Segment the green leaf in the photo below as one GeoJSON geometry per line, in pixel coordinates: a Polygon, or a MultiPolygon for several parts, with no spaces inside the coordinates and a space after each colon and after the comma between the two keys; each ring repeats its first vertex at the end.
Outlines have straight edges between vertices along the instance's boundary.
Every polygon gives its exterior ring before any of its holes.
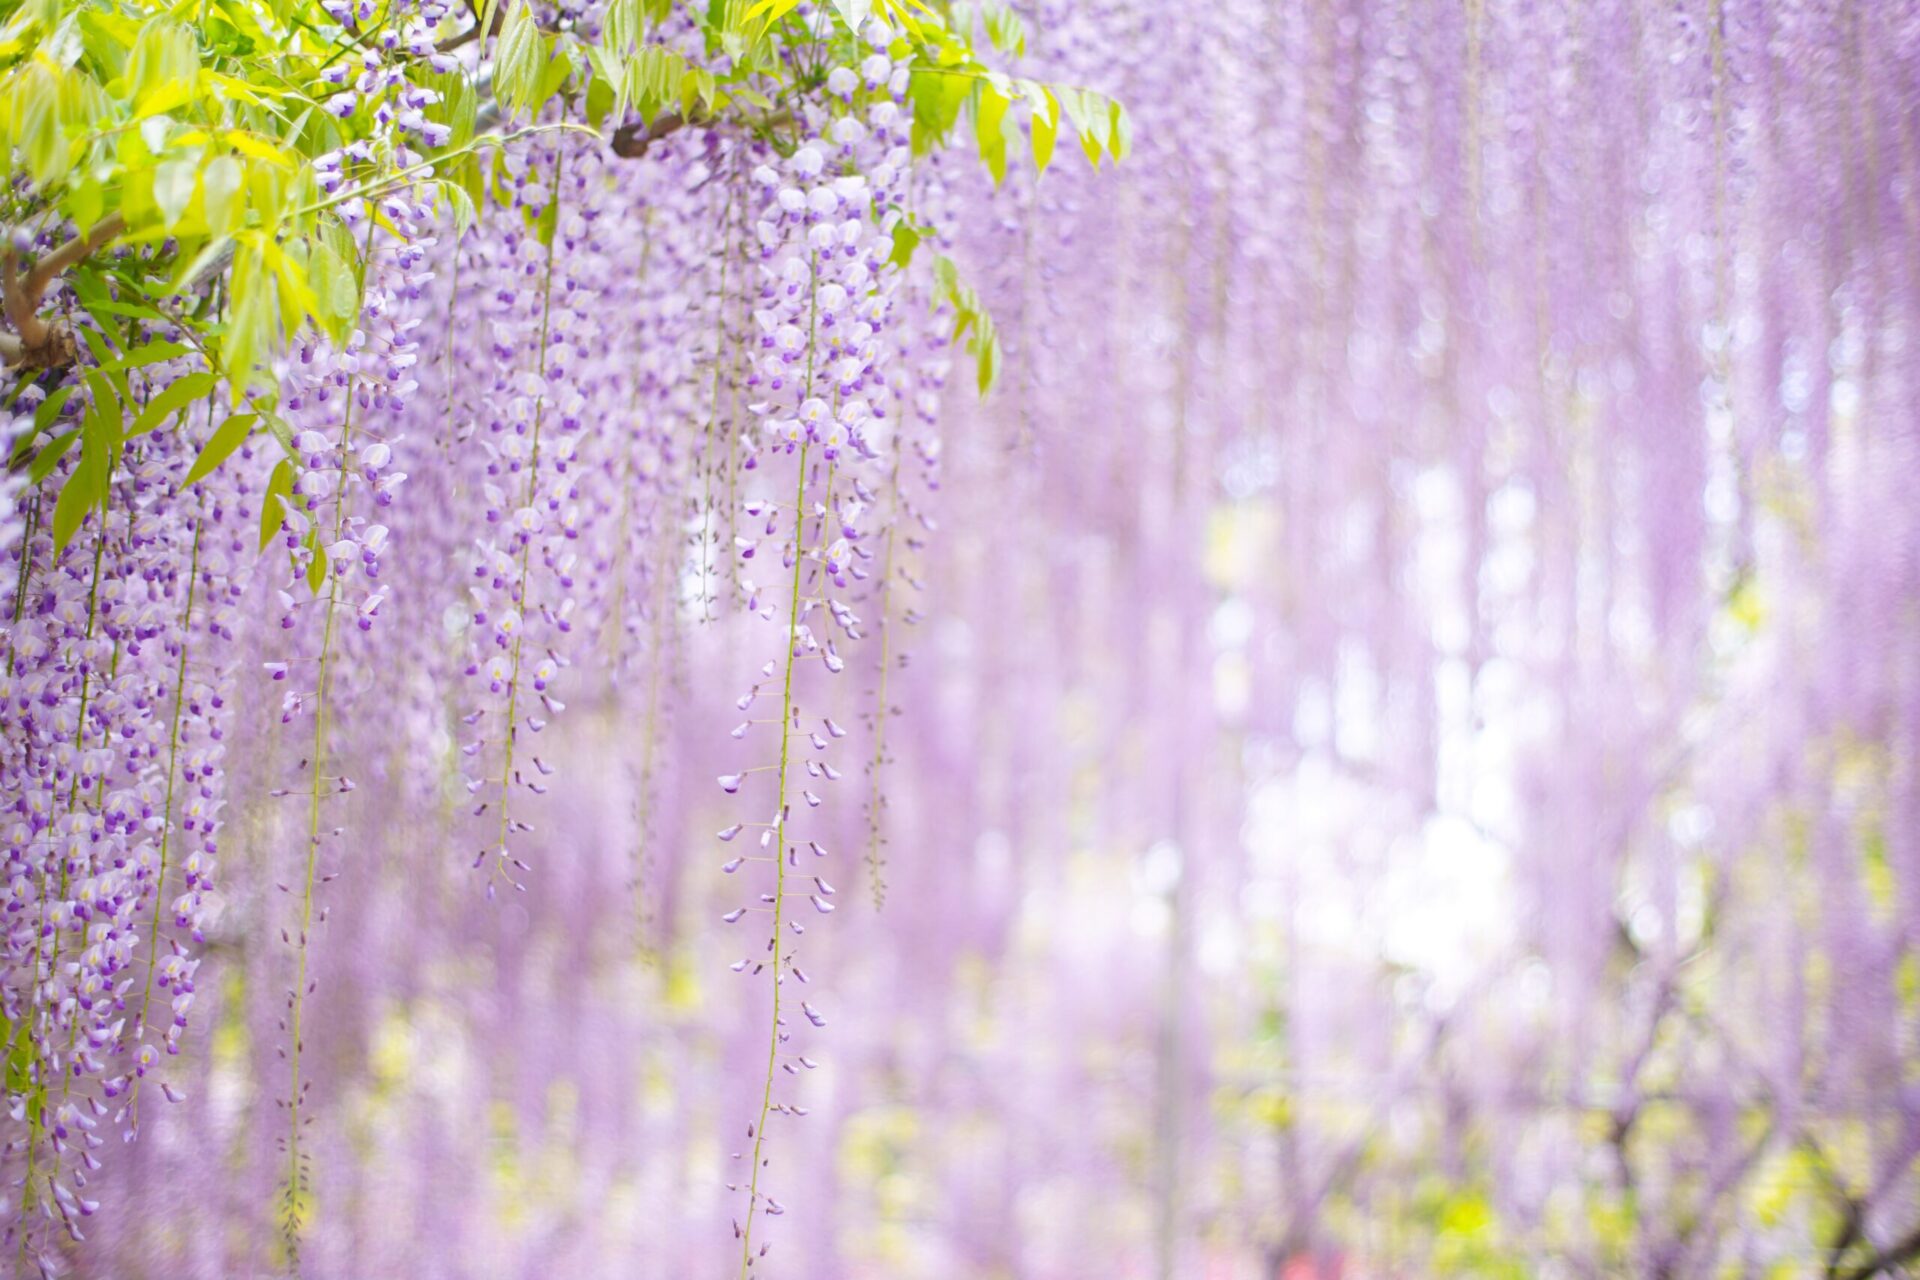
{"type": "Polygon", "coordinates": [[[116,353],[124,337],[117,326],[109,326],[100,331],[83,328],[79,331],[94,357],[102,366],[112,363],[117,357],[116,353]]]}
{"type": "Polygon", "coordinates": [[[471,82],[464,74],[454,73],[442,78],[445,82],[443,108],[445,112],[444,120],[453,130],[447,145],[455,149],[467,146],[474,139],[478,110],[478,95],[471,82]]]}
{"type": "Polygon", "coordinates": [[[531,109],[536,112],[567,82],[574,70],[571,53],[574,46],[570,42],[563,44],[556,38],[550,39],[543,36],[541,40],[540,70],[531,109]]]}
{"type": "Polygon", "coordinates": [[[117,450],[123,441],[124,407],[118,393],[123,387],[117,388],[107,375],[108,370],[85,370],[84,379],[89,389],[91,400],[88,413],[83,421],[97,430],[104,445],[110,450],[117,450]]]}
{"type": "Polygon", "coordinates": [[[910,75],[909,90],[914,112],[913,145],[916,154],[924,154],[931,146],[944,142],[956,123],[971,91],[973,80],[964,75],[916,66],[910,75]]]}
{"type": "Polygon", "coordinates": [[[1132,150],[1133,128],[1131,120],[1123,105],[1117,100],[1110,100],[1111,130],[1109,150],[1116,162],[1124,160],[1130,155],[1132,150]]]}
{"type": "Polygon", "coordinates": [[[1044,174],[1050,163],[1055,149],[1060,113],[1059,102],[1046,86],[1033,81],[1023,81],[1025,95],[1032,106],[1030,124],[1032,157],[1038,174],[1044,174]]]}
{"type": "Polygon", "coordinates": [[[72,184],[68,201],[68,210],[77,226],[90,227],[99,221],[106,211],[106,190],[90,173],[72,184]]]}
{"type": "Polygon", "coordinates": [[[519,3],[507,16],[496,46],[494,87],[501,100],[516,112],[522,111],[532,100],[537,88],[541,71],[539,33],[527,3],[519,3]]]}
{"type": "Polygon", "coordinates": [[[833,0],[833,7],[851,31],[858,34],[871,11],[871,0],[833,0]]]}
{"type": "Polygon", "coordinates": [[[221,156],[209,162],[202,177],[204,218],[211,233],[218,235],[234,230],[245,207],[237,198],[243,190],[244,176],[240,162],[232,156],[221,156]]]}
{"type": "Polygon", "coordinates": [[[317,594],[327,575],[329,566],[327,557],[318,541],[318,526],[309,531],[306,544],[310,553],[307,566],[306,577],[310,590],[317,594]]]}
{"type": "Polygon", "coordinates": [[[56,554],[65,548],[83,524],[87,513],[97,507],[104,510],[109,493],[111,469],[109,448],[97,414],[90,412],[81,424],[81,461],[68,476],[56,503],[53,525],[56,554]]]}
{"type": "Polygon", "coordinates": [[[977,328],[975,337],[968,346],[976,358],[978,395],[985,396],[990,392],[997,381],[1001,360],[997,328],[989,316],[979,312],[980,323],[977,328]]]}
{"type": "Polygon", "coordinates": [[[36,433],[48,430],[75,391],[75,386],[70,383],[60,387],[45,399],[35,412],[34,419],[34,429],[36,433]]]}
{"type": "Polygon", "coordinates": [[[534,226],[536,236],[540,244],[548,247],[552,245],[557,229],[560,201],[556,198],[548,201],[535,221],[534,226]]]}
{"type": "Polygon", "coordinates": [[[1104,156],[1113,153],[1113,133],[1115,125],[1117,103],[1093,91],[1062,87],[1057,90],[1057,97],[1081,144],[1090,164],[1097,168],[1104,156]]]}
{"type": "Polygon", "coordinates": [[[96,505],[96,499],[82,470],[76,470],[64,484],[56,502],[53,523],[54,544],[56,555],[66,547],[84,522],[86,514],[96,505]]]}
{"type": "Polygon", "coordinates": [[[47,444],[33,460],[29,472],[29,480],[31,484],[37,485],[44,481],[81,433],[77,428],[63,433],[47,444]]]}
{"type": "Polygon", "coordinates": [[[977,141],[981,158],[997,185],[1005,181],[1006,170],[1006,143],[1004,133],[1004,119],[1010,102],[992,82],[980,81],[974,110],[977,141]]]}
{"type": "Polygon", "coordinates": [[[168,418],[195,402],[211,394],[217,383],[215,375],[209,372],[197,372],[179,378],[151,398],[140,411],[126,433],[129,438],[152,431],[168,418]]]}
{"type": "Polygon", "coordinates": [[[712,72],[704,68],[695,68],[688,72],[688,80],[694,87],[696,93],[704,109],[709,113],[713,111],[719,96],[716,78],[712,72]]]}
{"type": "Polygon", "coordinates": [[[190,259],[182,259],[173,276],[173,291],[185,293],[191,290],[190,282],[204,274],[209,277],[218,274],[216,264],[232,249],[233,241],[229,235],[218,235],[207,241],[200,251],[190,259]]]}
{"type": "Polygon", "coordinates": [[[272,322],[275,306],[273,276],[261,270],[257,253],[244,248],[237,254],[229,279],[229,303],[225,328],[221,343],[222,361],[236,400],[244,396],[257,366],[268,350],[272,339],[272,322]]]}
{"type": "Polygon", "coordinates": [[[934,305],[951,307],[956,319],[949,341],[956,342],[965,336],[967,349],[975,358],[978,390],[984,396],[997,380],[1001,357],[996,325],[980,303],[976,292],[961,281],[957,266],[946,255],[937,255],[934,261],[935,292],[934,305]]]}
{"type": "Polygon", "coordinates": [[[605,76],[597,75],[589,82],[585,97],[585,110],[588,122],[597,130],[602,127],[613,106],[616,95],[614,87],[605,76]]]}
{"type": "Polygon", "coordinates": [[[181,343],[165,340],[157,340],[142,345],[101,366],[100,373],[111,373],[149,365],[188,354],[192,349],[181,343]]]}
{"type": "MultiPolygon", "coordinates": [[[[314,241],[310,251],[307,275],[316,304],[316,313],[328,330],[340,336],[348,322],[357,314],[359,298],[358,286],[353,271],[333,248],[322,241],[314,241]]],[[[471,200],[467,205],[471,221],[471,200]]],[[[450,190],[459,191],[457,187],[448,186],[450,190]]]]}
{"type": "MultiPolygon", "coordinates": [[[[101,274],[94,263],[85,263],[69,275],[69,285],[82,305],[116,347],[125,346],[124,328],[114,316],[126,313],[126,307],[113,301],[109,295],[101,274]]],[[[110,353],[105,359],[113,358],[110,353]]]]}
{"type": "Polygon", "coordinates": [[[259,417],[251,412],[230,415],[212,434],[183,481],[182,485],[191,485],[201,480],[234,453],[247,439],[259,417]]]}
{"type": "Polygon", "coordinates": [[[639,0],[612,0],[605,8],[601,45],[615,56],[622,57],[639,44],[644,34],[639,0]]]}
{"type": "Polygon", "coordinates": [[[0,1013],[0,1024],[4,1024],[6,1056],[5,1067],[5,1088],[13,1094],[38,1094],[38,1099],[29,1099],[28,1108],[37,1114],[38,1106],[43,1105],[44,1087],[33,1084],[33,1069],[35,1062],[35,1043],[26,1021],[14,1023],[0,1013]]]}
{"type": "Polygon", "coordinates": [[[997,49],[1012,56],[1023,56],[1026,51],[1026,32],[1024,22],[1012,9],[999,5],[987,6],[984,16],[984,24],[990,41],[997,49]]]}
{"type": "Polygon", "coordinates": [[[280,446],[289,461],[297,461],[298,455],[294,447],[292,427],[278,414],[268,413],[264,415],[264,425],[280,446]]]}
{"type": "Polygon", "coordinates": [[[741,23],[742,28],[751,26],[756,20],[764,20],[765,27],[772,27],[798,6],[798,0],[758,0],[746,12],[741,23]]]}
{"type": "Polygon", "coordinates": [[[629,101],[642,115],[650,119],[667,109],[679,108],[687,72],[685,60],[676,53],[657,46],[649,46],[634,57],[628,64],[627,88],[629,101]]]}
{"type": "Polygon", "coordinates": [[[274,467],[263,495],[260,513],[260,532],[259,549],[264,551],[285,523],[285,510],[280,499],[293,496],[294,470],[291,461],[283,459],[274,467]]]}
{"type": "Polygon", "coordinates": [[[1081,91],[1073,95],[1079,102],[1082,112],[1075,121],[1080,130],[1081,142],[1091,164],[1097,168],[1103,155],[1109,153],[1112,123],[1111,102],[1093,91],[1081,91]]]}
{"type": "Polygon", "coordinates": [[[198,78],[199,58],[195,40],[186,28],[164,17],[156,17],[143,27],[133,48],[126,68],[127,100],[142,107],[181,90],[190,94],[198,78]]]}
{"type": "Polygon", "coordinates": [[[154,171],[152,182],[152,196],[166,227],[170,230],[178,226],[191,205],[197,178],[197,158],[190,154],[171,158],[160,163],[154,171]]]}
{"type": "MultiPolygon", "coordinates": [[[[126,302],[103,299],[98,301],[89,302],[85,304],[89,314],[104,325],[113,323],[105,317],[122,316],[168,324],[177,323],[177,317],[167,315],[154,307],[137,302],[126,302]]],[[[77,283],[81,274],[77,272],[74,278],[77,283]]]]}
{"type": "Polygon", "coordinates": [[[477,213],[473,197],[465,188],[454,182],[443,182],[442,187],[454,224],[456,241],[462,238],[476,221],[477,213]]]}
{"type": "Polygon", "coordinates": [[[23,78],[13,104],[14,118],[11,123],[14,141],[25,154],[28,169],[36,185],[44,189],[64,176],[69,162],[69,152],[58,121],[58,86],[52,74],[45,67],[34,65],[23,78]]]}
{"type": "Polygon", "coordinates": [[[888,262],[904,271],[910,264],[913,256],[923,237],[918,229],[903,218],[895,227],[893,235],[893,247],[888,262]]]}

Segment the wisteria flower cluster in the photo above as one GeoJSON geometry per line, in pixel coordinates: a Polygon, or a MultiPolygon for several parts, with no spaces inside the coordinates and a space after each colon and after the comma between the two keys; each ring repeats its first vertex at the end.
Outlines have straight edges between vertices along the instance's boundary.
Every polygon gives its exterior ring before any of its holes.
{"type": "Polygon", "coordinates": [[[1698,6],[1066,3],[319,0],[174,13],[62,1],[20,8],[0,43],[0,340],[9,462],[0,481],[0,1223],[0,1273],[28,1276],[1142,1276],[1893,1275],[1920,1255],[1920,924],[1920,526],[1901,486],[1919,457],[1914,23],[1901,7],[1731,0],[1698,6]]]}

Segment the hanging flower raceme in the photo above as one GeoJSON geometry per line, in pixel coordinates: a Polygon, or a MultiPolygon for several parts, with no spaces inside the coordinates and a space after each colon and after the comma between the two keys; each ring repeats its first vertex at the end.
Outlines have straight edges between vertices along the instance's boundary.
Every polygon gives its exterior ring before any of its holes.
{"type": "Polygon", "coordinates": [[[721,790],[755,806],[756,821],[731,824],[719,838],[744,849],[723,868],[743,880],[751,896],[724,915],[725,922],[765,933],[765,942],[732,965],[737,972],[764,977],[770,990],[768,1073],[757,1116],[745,1131],[750,1145],[735,1154],[746,1170],[730,1187],[747,1196],[745,1217],[736,1221],[744,1276],[768,1246],[754,1242],[755,1220],[784,1210],[763,1184],[771,1122],[807,1114],[787,1082],[816,1064],[793,1043],[798,1021],[825,1026],[823,1006],[801,990],[810,980],[796,958],[808,922],[836,907],[822,825],[810,818],[842,776],[833,747],[842,736],[831,679],[847,668],[843,648],[863,637],[856,584],[871,576],[868,530],[895,408],[885,376],[900,273],[891,259],[910,151],[898,136],[904,80],[877,50],[869,61],[869,89],[851,67],[832,72],[833,108],[809,108],[802,138],[789,154],[765,157],[749,174],[759,209],[753,225],[758,254],[753,338],[759,348],[746,382],[754,422],[745,467],[758,481],[741,506],[742,532],[736,537],[745,610],[779,629],[779,647],[735,704],[748,718],[733,732],[764,752],[753,764],[717,779],[721,790]]]}
{"type": "Polygon", "coordinates": [[[286,554],[287,575],[277,594],[281,656],[265,664],[266,674],[283,687],[279,718],[290,734],[307,737],[298,782],[275,793],[301,804],[303,836],[292,876],[282,883],[292,899],[292,917],[282,934],[295,949],[294,970],[282,1025],[289,1068],[282,1223],[289,1247],[297,1250],[308,1167],[301,1145],[302,1107],[310,1081],[302,1079],[303,1017],[315,981],[310,977],[310,931],[327,917],[318,900],[318,886],[338,875],[344,829],[330,820],[331,806],[354,790],[354,778],[335,763],[334,737],[340,722],[352,723],[387,586],[381,575],[395,509],[408,475],[397,465],[404,411],[416,389],[418,305],[431,274],[427,261],[431,208],[404,190],[379,199],[379,217],[358,198],[342,206],[348,226],[365,239],[367,263],[357,322],[341,343],[306,338],[276,367],[293,455],[278,462],[266,491],[263,527],[286,554]]]}
{"type": "MultiPolygon", "coordinates": [[[[870,895],[877,909],[885,901],[884,850],[888,842],[884,772],[890,758],[887,739],[890,721],[901,712],[890,689],[892,673],[908,663],[905,640],[896,628],[916,624],[922,615],[913,601],[923,586],[916,570],[935,522],[929,506],[940,485],[942,443],[938,429],[940,404],[951,369],[951,309],[944,305],[933,272],[907,274],[889,334],[893,354],[877,377],[892,411],[885,446],[887,472],[871,517],[872,571],[864,599],[875,634],[872,701],[864,714],[873,745],[865,766],[868,779],[866,861],[870,895]]],[[[909,205],[920,222],[931,229],[932,249],[950,249],[960,210],[935,155],[915,165],[908,184],[909,205]]],[[[898,114],[876,128],[893,147],[909,142],[909,120],[898,114]]]]}
{"type": "Polygon", "coordinates": [[[587,547],[596,516],[608,511],[613,480],[599,462],[616,454],[622,420],[612,402],[590,404],[588,391],[604,391],[608,383],[590,378],[605,274],[597,267],[607,186],[603,156],[594,148],[565,141],[533,148],[515,168],[513,206],[466,246],[462,269],[484,318],[469,336],[472,368],[485,371],[485,390],[474,410],[462,458],[464,491],[477,508],[477,530],[466,554],[466,649],[470,698],[461,768],[486,840],[473,860],[476,867],[490,863],[487,893],[498,877],[515,886],[528,864],[512,850],[517,836],[531,832],[531,822],[513,813],[517,795],[546,793],[553,770],[535,738],[566,705],[559,693],[576,631],[591,638],[582,604],[605,599],[606,554],[587,547]]]}
{"type": "MultiPolygon", "coordinates": [[[[51,1265],[40,1228],[55,1221],[74,1237],[97,1204],[87,1191],[109,1132],[132,1140],[141,1128],[141,1094],[179,1047],[196,996],[197,953],[219,904],[213,889],[219,851],[234,604],[247,570],[234,556],[234,506],[245,485],[237,471],[189,483],[190,470],[220,408],[214,399],[181,414],[187,388],[212,382],[193,358],[145,358],[119,380],[96,372],[58,388],[15,427],[15,442],[53,459],[49,492],[60,491],[80,466],[97,465],[92,443],[71,449],[81,417],[141,412],[108,476],[109,509],[90,511],[57,552],[53,502],[37,499],[6,551],[14,593],[5,626],[6,670],[0,677],[0,767],[7,779],[5,936],[0,994],[10,1043],[8,1165],[23,1194],[7,1237],[43,1269],[51,1265]]],[[[164,357],[173,334],[95,334],[96,351],[142,347],[164,357]]],[[[152,1085],[177,1100],[170,1082],[152,1085]]]]}
{"type": "Polygon", "coordinates": [[[660,749],[675,711],[675,684],[686,673],[685,623],[716,621],[725,607],[727,492],[736,485],[741,394],[737,335],[745,318],[739,303],[746,266],[743,160],[750,144],[725,130],[687,127],[594,178],[614,188],[595,222],[606,268],[593,274],[595,311],[628,317],[628,323],[589,327],[575,369],[591,433],[577,451],[591,466],[585,477],[589,531],[578,552],[589,566],[575,612],[585,667],[602,678],[579,692],[612,696],[632,719],[641,741],[628,766],[635,785],[633,877],[640,918],[659,919],[661,884],[671,884],[687,858],[683,843],[660,838],[672,758],[660,749]]]}

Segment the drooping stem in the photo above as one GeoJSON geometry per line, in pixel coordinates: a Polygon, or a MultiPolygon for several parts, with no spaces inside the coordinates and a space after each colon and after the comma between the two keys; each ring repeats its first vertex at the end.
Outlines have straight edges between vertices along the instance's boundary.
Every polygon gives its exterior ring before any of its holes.
{"type": "MultiPolygon", "coordinates": [[[[617,570],[612,574],[613,587],[603,632],[610,662],[617,661],[621,644],[628,577],[632,571],[633,539],[629,533],[619,544],[617,570]]],[[[618,529],[626,532],[632,528],[634,500],[634,448],[622,449],[619,488],[621,499],[618,529]]],[[[636,279],[644,282],[653,247],[652,223],[654,210],[642,211],[641,244],[636,279]]]]}
{"type": "MultiPolygon", "coordinates": [[[[314,728],[310,760],[309,817],[295,977],[289,1020],[289,1130],[283,1230],[292,1266],[298,1267],[299,1196],[304,1182],[300,1162],[302,1028],[305,1000],[309,986],[309,934],[312,922],[320,840],[320,813],[327,755],[328,695],[337,607],[342,584],[337,573],[329,572],[330,586],[322,607],[322,634],[316,675],[314,728]]],[[[314,554],[324,556],[344,532],[348,506],[348,466],[353,428],[354,380],[350,374],[347,382],[340,453],[340,485],[335,499],[333,534],[327,546],[315,545],[314,554]]],[[[371,266],[374,220],[369,217],[362,258],[371,266]]]]}
{"type": "MultiPolygon", "coordinates": [[[[517,589],[513,604],[522,617],[509,646],[511,652],[499,802],[500,811],[497,859],[505,859],[510,825],[510,800],[513,777],[513,760],[517,734],[517,703],[523,642],[526,624],[526,603],[533,535],[531,530],[523,530],[517,589]]],[[[546,375],[550,326],[555,236],[548,236],[543,273],[542,311],[538,344],[537,371],[542,381],[546,375]]],[[[545,394],[544,385],[534,407],[525,507],[531,508],[538,497],[541,428],[544,416],[545,394]]],[[[564,153],[556,146],[550,199],[556,206],[553,211],[556,226],[564,153]]]]}
{"type": "MultiPolygon", "coordinates": [[[[45,1130],[44,1106],[47,1062],[44,1053],[35,1053],[35,1086],[27,1105],[29,1128],[25,1176],[22,1186],[22,1213],[35,1204],[35,1178],[39,1145],[45,1130]]],[[[36,989],[51,979],[58,963],[60,936],[51,923],[50,878],[43,864],[40,877],[41,920],[35,938],[33,983],[36,989]],[[43,947],[49,932],[53,932],[53,951],[43,966],[43,947]]],[[[88,613],[83,651],[90,646],[96,624],[99,579],[105,544],[104,523],[97,538],[89,591],[88,613]]],[[[69,798],[69,809],[77,795],[78,767],[77,756],[87,718],[90,690],[91,663],[83,656],[81,664],[81,694],[74,741],[76,756],[74,779],[69,798]]],[[[61,896],[66,882],[65,857],[61,856],[61,896]]],[[[24,1232],[20,1241],[20,1258],[24,1270],[26,1242],[24,1232]]],[[[46,1049],[45,1044],[35,1046],[37,1051],[46,1049]]]]}
{"type": "Polygon", "coordinates": [[[754,1217],[759,1201],[757,1186],[780,1044],[782,976],[780,957],[781,931],[784,921],[787,806],[785,790],[794,717],[792,693],[796,643],[793,627],[800,603],[802,573],[805,560],[801,547],[808,445],[801,444],[795,502],[795,540],[788,615],[773,849],[776,876],[769,947],[771,951],[772,999],[767,1064],[758,1121],[754,1127],[747,1219],[742,1231],[743,1246],[741,1276],[745,1277],[752,1262],[751,1241],[754,1217]]]}
{"type": "Polygon", "coordinates": [[[728,269],[732,255],[732,215],[734,196],[730,193],[722,221],[720,274],[715,312],[712,395],[711,404],[701,455],[703,490],[701,502],[700,562],[701,576],[701,622],[712,621],[712,592],[710,583],[713,554],[713,483],[714,463],[712,441],[721,420],[722,387],[728,364],[722,358],[722,352],[727,346],[726,318],[728,269]]]}
{"type": "MultiPolygon", "coordinates": [[[[155,903],[147,941],[148,961],[143,993],[136,1025],[136,1037],[143,1036],[147,1026],[155,974],[158,964],[158,938],[161,917],[165,908],[165,890],[171,844],[173,805],[182,714],[186,703],[186,673],[203,525],[202,519],[196,515],[190,558],[186,596],[180,627],[180,653],[176,668],[173,711],[171,717],[158,866],[155,884],[155,903]]],[[[136,1075],[130,1089],[129,1106],[130,1127],[137,1129],[139,1096],[145,1075],[136,1075]]],[[[204,510],[204,493],[200,505],[204,510]]]]}
{"type": "MultiPolygon", "coordinates": [[[[37,490],[32,501],[27,506],[21,538],[21,555],[12,620],[16,632],[23,615],[31,578],[33,541],[37,531],[37,520],[40,509],[40,497],[37,490]]],[[[13,674],[16,661],[16,651],[10,636],[8,651],[7,670],[9,675],[13,674]]]]}
{"type": "MultiPolygon", "coordinates": [[[[441,441],[443,458],[450,459],[455,431],[455,394],[456,378],[454,370],[454,338],[459,329],[458,325],[448,324],[443,357],[443,374],[446,384],[446,422],[441,441]]],[[[450,255],[450,296],[448,306],[449,314],[457,314],[460,292],[459,268],[461,256],[459,238],[456,237],[450,255]]]]}
{"type": "Polygon", "coordinates": [[[880,646],[879,669],[873,727],[874,752],[870,768],[870,789],[868,809],[868,844],[866,858],[872,898],[876,911],[883,906],[885,894],[881,848],[884,836],[881,814],[884,801],[881,777],[885,762],[885,730],[889,716],[888,685],[891,661],[893,560],[897,523],[905,514],[899,494],[900,450],[896,445],[891,474],[890,488],[894,499],[895,511],[885,533],[880,576],[878,629],[880,646]]]}
{"type": "MultiPolygon", "coordinates": [[[[805,562],[805,504],[809,440],[803,439],[798,454],[794,498],[793,563],[786,621],[779,763],[777,773],[773,847],[775,876],[769,944],[772,990],[767,1063],[758,1120],[753,1129],[752,1163],[749,1178],[749,1201],[742,1236],[741,1278],[745,1280],[752,1263],[752,1228],[759,1203],[758,1180],[781,1038],[781,998],[783,981],[780,947],[784,914],[787,853],[785,844],[788,810],[785,788],[795,716],[793,688],[802,579],[805,562]]],[[[802,403],[812,394],[818,315],[818,266],[810,261],[807,363],[802,403]]]]}
{"type": "MultiPolygon", "coordinates": [[[[77,1012],[68,1024],[68,1035],[62,1056],[62,1062],[72,1063],[80,1024],[77,1012]]],[[[117,681],[123,650],[123,638],[116,634],[106,685],[110,688],[117,681]]],[[[55,1109],[56,1117],[63,1112],[71,1094],[75,1073],[69,1070],[61,1073],[62,1080],[59,1101],[55,1109]]],[[[105,796],[106,773],[104,768],[96,779],[93,802],[97,810],[105,796]]],[[[70,867],[62,861],[60,896],[64,902],[69,894],[70,867]]],[[[127,505],[126,546],[131,547],[135,511],[131,500],[127,505]]],[[[56,1148],[49,1180],[57,1183],[62,1161],[62,1151],[56,1148]]],[[[58,967],[61,938],[56,933],[51,967],[58,967]]],[[[77,802],[79,771],[76,767],[73,792],[69,799],[70,811],[77,802]]],[[[111,744],[111,725],[102,725],[102,748],[111,744]]],[[[76,743],[84,733],[84,719],[76,734],[76,743]]]]}

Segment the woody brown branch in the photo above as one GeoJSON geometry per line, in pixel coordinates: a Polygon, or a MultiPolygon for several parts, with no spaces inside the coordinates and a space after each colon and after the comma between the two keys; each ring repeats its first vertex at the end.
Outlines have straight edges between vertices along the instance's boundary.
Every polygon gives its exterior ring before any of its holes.
{"type": "MultiPolygon", "coordinates": [[[[460,48],[483,35],[479,12],[475,11],[475,24],[458,34],[441,41],[435,45],[436,52],[445,53],[460,48]]],[[[497,35],[503,27],[507,6],[503,4],[497,6],[484,34],[488,36],[497,35]]]]}
{"type": "Polygon", "coordinates": [[[651,145],[684,127],[688,122],[679,114],[667,113],[649,123],[622,125],[614,131],[610,144],[614,154],[623,158],[638,158],[645,155],[651,145]]]}
{"type": "Polygon", "coordinates": [[[15,251],[10,243],[0,256],[0,302],[14,333],[0,336],[0,356],[14,368],[57,368],[72,364],[76,351],[71,332],[40,317],[39,308],[54,280],[64,271],[82,261],[112,240],[124,229],[124,218],[117,212],[101,220],[89,232],[74,237],[40,258],[24,277],[20,275],[15,251]]]}
{"type": "MultiPolygon", "coordinates": [[[[639,158],[644,156],[651,145],[690,125],[709,125],[719,123],[722,117],[705,117],[689,119],[678,113],[665,113],[648,123],[623,125],[615,129],[610,141],[610,149],[621,158],[639,158]]],[[[782,125],[791,119],[791,113],[784,109],[756,118],[742,118],[740,122],[751,128],[766,129],[782,125]]]]}

